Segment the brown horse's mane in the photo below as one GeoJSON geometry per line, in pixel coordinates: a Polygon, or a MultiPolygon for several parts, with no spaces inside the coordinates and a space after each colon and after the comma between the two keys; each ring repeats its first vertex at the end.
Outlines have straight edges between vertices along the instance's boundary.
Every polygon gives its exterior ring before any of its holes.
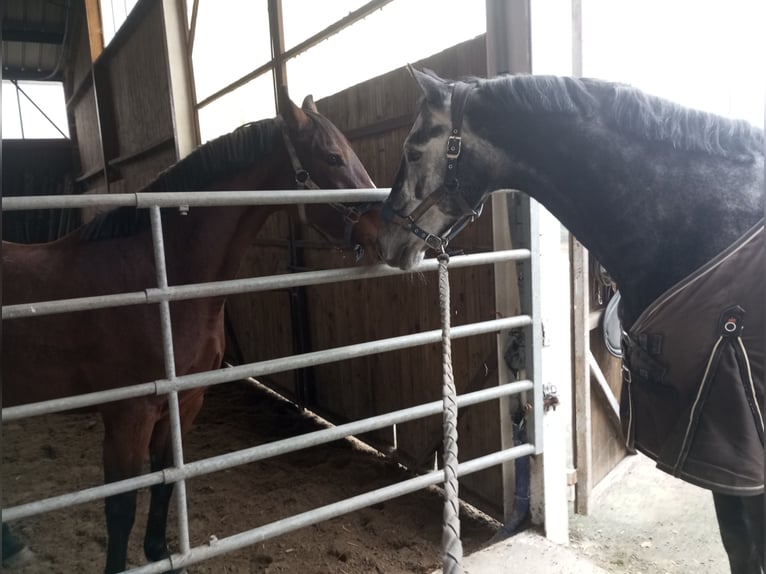
{"type": "MultiPolygon", "coordinates": [[[[270,154],[274,147],[275,136],[280,131],[274,118],[246,124],[229,133],[207,142],[185,157],[159,174],[157,178],[140,191],[147,192],[199,191],[207,188],[216,180],[251,166],[265,155],[270,154]]],[[[88,241],[130,236],[149,227],[149,217],[148,210],[131,207],[120,207],[97,216],[77,231],[81,240],[88,241]]]]}
{"type": "Polygon", "coordinates": [[[600,112],[605,122],[615,130],[633,134],[648,141],[669,142],[677,149],[700,152],[746,162],[753,161],[754,157],[763,153],[763,131],[743,120],[730,119],[710,113],[684,107],[674,102],[649,94],[629,85],[585,78],[525,75],[512,75],[489,80],[470,79],[486,94],[501,101],[505,108],[525,111],[562,113],[592,117],[600,112]]]}

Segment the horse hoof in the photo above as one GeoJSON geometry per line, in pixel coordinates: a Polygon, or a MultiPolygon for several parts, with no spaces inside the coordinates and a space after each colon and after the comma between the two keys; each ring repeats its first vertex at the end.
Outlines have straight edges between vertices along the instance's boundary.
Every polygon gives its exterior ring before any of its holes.
{"type": "Polygon", "coordinates": [[[2,563],[3,568],[9,570],[17,569],[30,563],[35,560],[36,556],[26,545],[12,555],[3,558],[2,563]]]}

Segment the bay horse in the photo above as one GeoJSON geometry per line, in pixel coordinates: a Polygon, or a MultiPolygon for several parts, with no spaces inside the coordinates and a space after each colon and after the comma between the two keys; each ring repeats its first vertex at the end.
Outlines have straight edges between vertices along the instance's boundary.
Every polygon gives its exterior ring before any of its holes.
{"type": "Polygon", "coordinates": [[[620,288],[623,330],[623,388],[621,396],[621,418],[629,449],[638,449],[657,461],[658,468],[712,491],[720,532],[733,574],[762,573],[764,541],[763,512],[764,286],[766,263],[763,234],[764,166],[764,132],[748,123],[682,107],[629,86],[597,80],[542,76],[510,76],[449,82],[430,72],[410,69],[423,94],[418,115],[404,145],[403,156],[392,190],[383,205],[378,240],[380,255],[392,266],[408,269],[420,262],[429,246],[440,250],[464,223],[476,217],[489,193],[503,188],[524,191],[551,211],[605,267],[620,288]]]}
{"type": "MultiPolygon", "coordinates": [[[[2,405],[12,406],[163,379],[165,375],[158,308],[146,305],[2,321],[2,405]]],[[[281,117],[248,124],[205,144],[161,174],[143,191],[248,190],[293,188],[307,180],[322,188],[372,188],[373,182],[341,131],[318,112],[310,95],[299,109],[283,92],[281,96],[281,117]]],[[[3,305],[141,290],[157,286],[148,210],[120,208],[106,213],[56,241],[42,244],[3,244],[3,305]]],[[[177,209],[162,209],[168,281],[172,285],[233,279],[245,252],[277,206],[240,206],[232,207],[193,208],[185,215],[177,209]]],[[[152,472],[173,465],[167,396],[147,396],[97,406],[104,421],[103,464],[106,483],[139,475],[148,451],[152,472]]],[[[181,375],[220,368],[224,350],[224,297],[170,303],[176,374],[181,375]]],[[[128,539],[135,517],[136,491],[105,498],[105,510],[108,539],[105,572],[112,573],[125,570],[128,539]]],[[[143,551],[151,562],[168,557],[166,521],[173,484],[153,486],[143,551]]],[[[306,205],[300,210],[307,219],[334,238],[344,238],[351,223],[345,205],[306,205]]],[[[204,388],[179,392],[182,431],[188,431],[202,405],[204,388]]],[[[357,240],[363,225],[355,225],[351,232],[357,240]]]]}

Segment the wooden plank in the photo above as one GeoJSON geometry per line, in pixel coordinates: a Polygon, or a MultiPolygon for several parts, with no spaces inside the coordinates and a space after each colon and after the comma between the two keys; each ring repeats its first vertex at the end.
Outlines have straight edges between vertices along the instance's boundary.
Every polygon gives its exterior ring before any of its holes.
{"type": "Polygon", "coordinates": [[[88,37],[90,49],[90,54],[91,62],[95,62],[104,50],[103,29],[100,9],[99,0],[85,0],[85,5],[88,37]]]}
{"type": "Polygon", "coordinates": [[[605,404],[607,415],[609,419],[612,423],[615,431],[620,438],[624,439],[619,412],[619,404],[606,379],[593,353],[588,350],[588,364],[592,377],[591,381],[596,381],[595,389],[599,391],[595,394],[600,397],[605,404]]]}
{"type": "Polygon", "coordinates": [[[588,297],[589,275],[587,251],[575,238],[570,236],[571,287],[572,347],[572,379],[574,387],[575,421],[575,465],[577,472],[577,481],[575,487],[575,512],[588,515],[591,509],[590,498],[593,484],[592,475],[592,444],[590,370],[588,363],[590,330],[589,325],[589,301],[588,297]]]}
{"type": "MultiPolygon", "coordinates": [[[[625,443],[621,430],[617,429],[615,422],[601,395],[598,383],[594,382],[595,378],[591,376],[593,389],[591,399],[592,410],[591,415],[591,438],[593,446],[592,473],[592,487],[595,488],[627,454],[625,443]]],[[[602,334],[598,329],[590,333],[590,351],[602,374],[607,385],[606,389],[614,397],[618,405],[622,384],[621,377],[621,361],[610,354],[605,347],[602,334]]],[[[590,302],[592,306],[595,302],[592,298],[590,302]]],[[[591,495],[592,500],[596,499],[591,495]]]]}

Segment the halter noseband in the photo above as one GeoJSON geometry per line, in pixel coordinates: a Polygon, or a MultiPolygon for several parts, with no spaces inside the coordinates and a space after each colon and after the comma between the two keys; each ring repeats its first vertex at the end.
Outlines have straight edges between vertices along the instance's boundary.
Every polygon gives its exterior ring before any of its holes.
{"type": "Polygon", "coordinates": [[[461,129],[466,103],[473,89],[472,85],[462,82],[453,83],[451,98],[451,118],[452,126],[447,142],[446,156],[447,160],[443,185],[430,194],[408,215],[399,214],[386,201],[381,212],[382,219],[400,226],[418,237],[434,250],[444,252],[450,240],[482,214],[483,201],[475,208],[471,207],[466,200],[460,187],[458,176],[458,163],[462,148],[461,129]],[[456,200],[463,214],[460,218],[441,235],[432,234],[419,226],[417,222],[428,210],[448,195],[456,200]]]}
{"type": "MultiPolygon", "coordinates": [[[[276,120],[280,127],[286,149],[294,172],[295,182],[300,188],[318,190],[322,188],[314,182],[309,173],[301,164],[293,143],[290,138],[286,123],[281,117],[277,116],[276,120]]],[[[350,245],[353,228],[363,215],[373,207],[374,203],[364,203],[357,206],[334,202],[327,204],[341,214],[345,224],[344,233],[344,242],[350,245]]],[[[307,217],[305,204],[297,204],[298,215],[301,222],[310,226],[314,229],[330,244],[337,242],[320,228],[309,221],[307,217]]],[[[354,245],[357,261],[363,256],[363,248],[359,245],[354,245]]]]}

